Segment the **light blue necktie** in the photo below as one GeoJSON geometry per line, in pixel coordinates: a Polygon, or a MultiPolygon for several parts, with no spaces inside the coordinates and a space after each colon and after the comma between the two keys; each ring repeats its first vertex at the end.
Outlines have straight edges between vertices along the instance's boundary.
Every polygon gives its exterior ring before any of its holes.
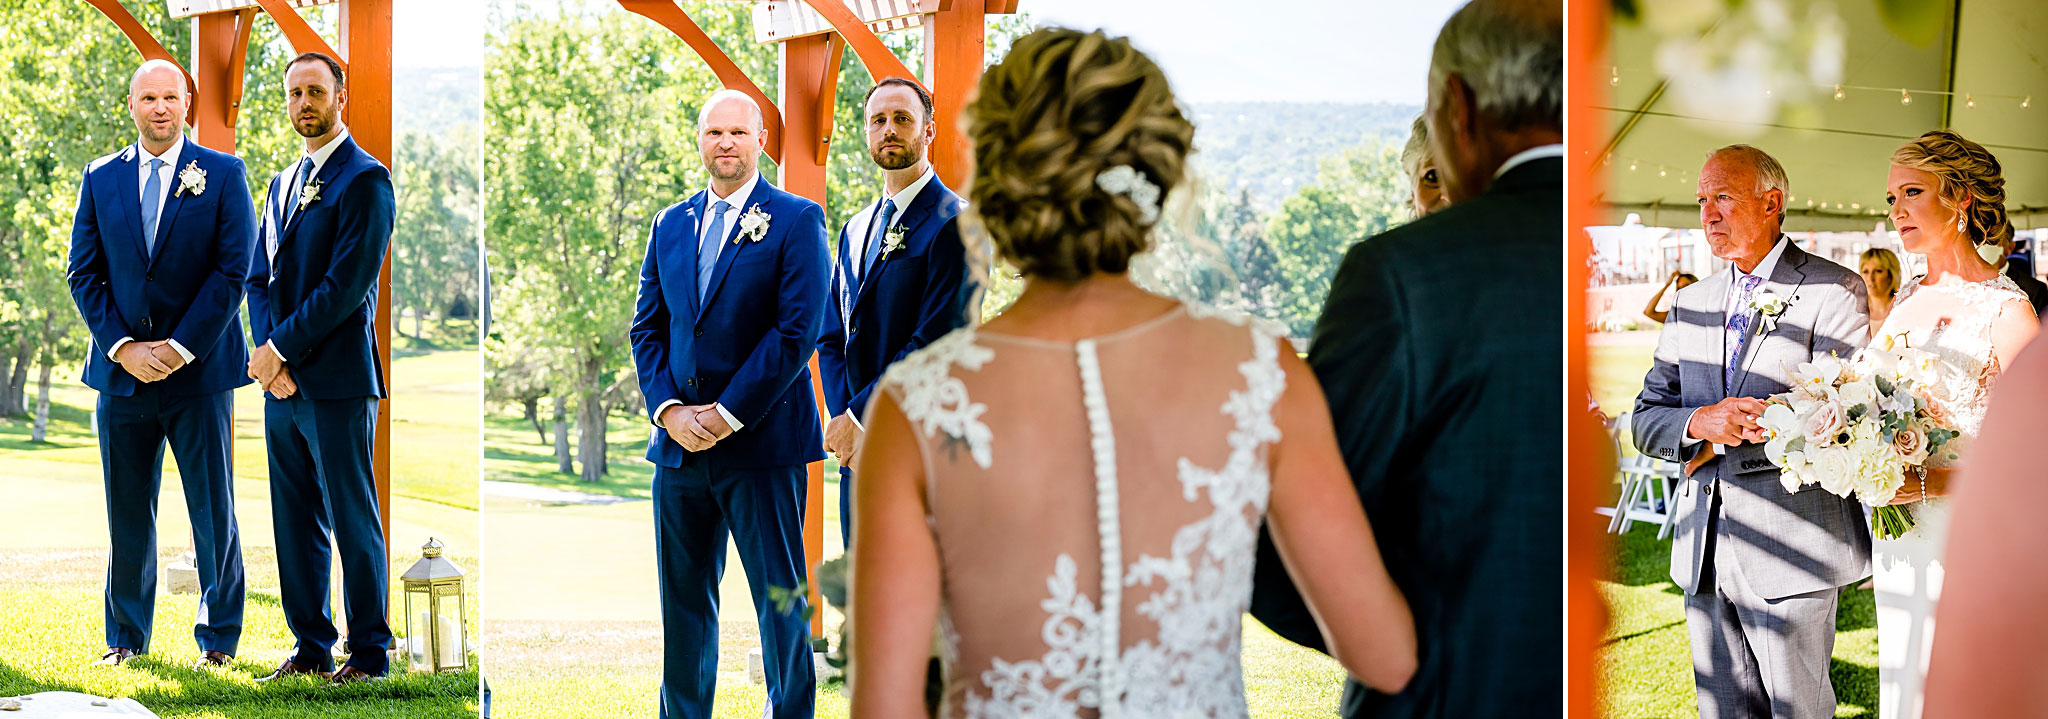
{"type": "Polygon", "coordinates": [[[1739,287],[1734,309],[1730,311],[1725,330],[1732,334],[1734,340],[1730,345],[1730,353],[1724,367],[1724,384],[1731,396],[1735,390],[1733,380],[1734,375],[1748,338],[1751,319],[1748,304],[1751,294],[1764,278],[1758,275],[1746,274],[1739,279],[1739,287]]]}
{"type": "Polygon", "coordinates": [[[163,202],[160,169],[166,163],[158,157],[149,160],[149,174],[143,190],[144,197],[142,204],[145,234],[146,251],[153,257],[156,231],[163,202]]]}
{"type": "Polygon", "coordinates": [[[896,211],[896,207],[892,199],[884,200],[878,219],[865,248],[863,261],[856,281],[863,283],[881,254],[881,247],[887,235],[887,231],[896,211]]]}
{"type": "Polygon", "coordinates": [[[720,200],[714,204],[714,217],[708,229],[700,240],[697,261],[700,306],[704,299],[710,282],[712,271],[716,264],[725,233],[724,217],[730,206],[726,201],[720,200]]]}

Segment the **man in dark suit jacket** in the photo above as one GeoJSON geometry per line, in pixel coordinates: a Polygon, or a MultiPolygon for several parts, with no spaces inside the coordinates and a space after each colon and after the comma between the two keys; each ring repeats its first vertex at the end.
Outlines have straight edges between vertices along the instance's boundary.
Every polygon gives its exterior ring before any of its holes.
{"type": "Polygon", "coordinates": [[[957,219],[963,202],[938,179],[926,155],[936,132],[931,95],[914,81],[890,77],[875,85],[865,100],[867,139],[871,159],[884,170],[884,196],[855,214],[840,232],[829,294],[834,303],[817,346],[829,420],[824,447],[840,459],[839,507],[842,538],[850,548],[853,465],[864,428],[861,419],[883,371],[891,364],[970,321],[979,309],[962,290],[967,270],[957,219]]]}
{"type": "Polygon", "coordinates": [[[271,181],[258,254],[249,277],[249,306],[254,346],[248,373],[266,388],[265,425],[283,609],[298,646],[270,677],[329,673],[337,635],[329,607],[329,580],[335,553],[342,567],[348,661],[331,676],[336,684],[384,677],[392,635],[388,619],[388,562],[372,467],[372,445],[379,400],[388,395],[374,332],[377,282],[394,227],[394,193],[388,169],[354,143],[338,120],[347,98],[342,69],[325,55],[308,52],[287,65],[287,105],[295,130],[306,139],[306,155],[271,181]]]}
{"type": "MultiPolygon", "coordinates": [[[[1556,711],[1563,699],[1560,518],[1562,513],[1562,282],[1561,9],[1558,3],[1474,1],[1448,20],[1435,45],[1426,117],[1451,207],[1362,242],[1346,253],[1315,331],[1308,358],[1330,402],[1339,443],[1388,567],[1412,607],[1418,636],[1419,670],[1400,694],[1388,695],[1349,685],[1342,710],[1348,717],[1503,717],[1556,711]],[[1486,48],[1525,47],[1504,57],[1479,56],[1486,48]],[[1507,88],[1487,83],[1503,77],[1516,79],[1507,88]],[[1496,267],[1519,268],[1505,276],[1496,267]]],[[[1252,614],[1290,640],[1320,648],[1321,636],[1268,540],[1262,541],[1252,614]]]]}
{"type": "Polygon", "coordinates": [[[755,171],[765,132],[760,109],[746,94],[722,90],[706,100],[699,117],[698,140],[711,187],[661,211],[653,221],[630,335],[638,378],[654,426],[646,457],[657,465],[653,488],[665,652],[660,717],[698,719],[711,715],[718,659],[718,599],[729,531],[747,574],[759,623],[771,717],[807,719],[813,715],[816,686],[804,597],[780,603],[770,589],[796,590],[808,581],[801,536],[806,495],[806,463],[823,460],[822,434],[808,366],[827,307],[828,257],[821,207],[768,184],[755,171]]]}
{"type": "Polygon", "coordinates": [[[107,649],[100,663],[116,664],[148,651],[153,622],[157,548],[154,522],[165,443],[177,461],[193,530],[201,594],[195,637],[202,652],[201,668],[226,666],[238,646],[245,599],[245,577],[233,505],[231,451],[232,389],[249,383],[240,370],[246,359],[238,312],[254,236],[254,213],[242,161],[188,141],[183,134],[188,91],[183,71],[161,59],[144,64],[133,76],[127,103],[140,135],[137,143],[91,163],[85,171],[73,227],[68,268],[70,290],[93,340],[82,381],[99,392],[95,416],[107,496],[111,548],[104,599],[107,649]]]}

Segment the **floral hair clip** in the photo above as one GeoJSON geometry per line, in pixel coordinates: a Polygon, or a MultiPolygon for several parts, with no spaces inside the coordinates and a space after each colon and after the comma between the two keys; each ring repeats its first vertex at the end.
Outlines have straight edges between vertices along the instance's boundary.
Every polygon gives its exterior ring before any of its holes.
{"type": "Polygon", "coordinates": [[[1097,175],[1096,184],[1103,190],[1114,195],[1123,195],[1132,200],[1140,210],[1143,223],[1149,225],[1155,223],[1159,217],[1160,188],[1129,165],[1117,165],[1097,175]]]}

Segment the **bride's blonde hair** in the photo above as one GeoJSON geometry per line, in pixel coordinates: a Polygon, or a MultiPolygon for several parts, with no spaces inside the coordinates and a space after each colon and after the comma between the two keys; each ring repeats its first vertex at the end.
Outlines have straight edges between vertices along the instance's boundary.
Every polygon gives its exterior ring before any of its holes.
{"type": "Polygon", "coordinates": [[[2014,235],[2005,206],[2006,194],[2000,164],[1988,150],[1950,130],[1934,130],[1926,133],[1898,149],[1890,159],[1892,164],[1924,171],[1937,176],[1939,185],[1937,195],[1942,205],[1954,211],[1966,197],[1971,202],[1966,214],[1967,220],[1966,235],[1977,245],[1996,243],[2014,235]]]}
{"type": "Polygon", "coordinates": [[[1162,202],[1184,178],[1194,127],[1183,116],[1161,69],[1124,38],[1050,27],[1018,39],[1003,60],[983,73],[976,98],[966,109],[967,131],[973,145],[974,168],[968,194],[971,206],[1000,256],[1025,276],[1072,282],[1099,273],[1125,273],[1133,256],[1146,250],[1162,202]],[[1111,192],[1098,185],[1099,174],[1126,165],[1159,190],[1146,208],[1128,192],[1111,192]]]}

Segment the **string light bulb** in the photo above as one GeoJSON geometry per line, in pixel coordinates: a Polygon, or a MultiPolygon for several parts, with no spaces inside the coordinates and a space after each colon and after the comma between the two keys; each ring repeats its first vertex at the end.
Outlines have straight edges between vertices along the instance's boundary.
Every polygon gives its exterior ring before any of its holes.
{"type": "Polygon", "coordinates": [[[1974,109],[1975,105],[1974,99],[1973,95],[1966,94],[1966,108],[1974,109]]]}
{"type": "Polygon", "coordinates": [[[1611,67],[1610,86],[1618,86],[1620,80],[1618,71],[1618,67],[1611,67]]]}
{"type": "Polygon", "coordinates": [[[1834,88],[1833,98],[1837,101],[1842,101],[1845,97],[1844,91],[1841,85],[1837,84],[1834,88]]]}
{"type": "Polygon", "coordinates": [[[1665,177],[1669,175],[1665,167],[1660,167],[1659,172],[1659,177],[1665,177]]]}
{"type": "Polygon", "coordinates": [[[2022,108],[2029,108],[2031,99],[2029,95],[2028,97],[2024,98],[2021,104],[2022,108]]]}
{"type": "Polygon", "coordinates": [[[1628,170],[1632,171],[1636,171],[1638,166],[1636,160],[1631,160],[1628,170]]]}
{"type": "Polygon", "coordinates": [[[1912,99],[1908,91],[1902,88],[1901,93],[1901,105],[1909,105],[1912,103],[1912,99]]]}

